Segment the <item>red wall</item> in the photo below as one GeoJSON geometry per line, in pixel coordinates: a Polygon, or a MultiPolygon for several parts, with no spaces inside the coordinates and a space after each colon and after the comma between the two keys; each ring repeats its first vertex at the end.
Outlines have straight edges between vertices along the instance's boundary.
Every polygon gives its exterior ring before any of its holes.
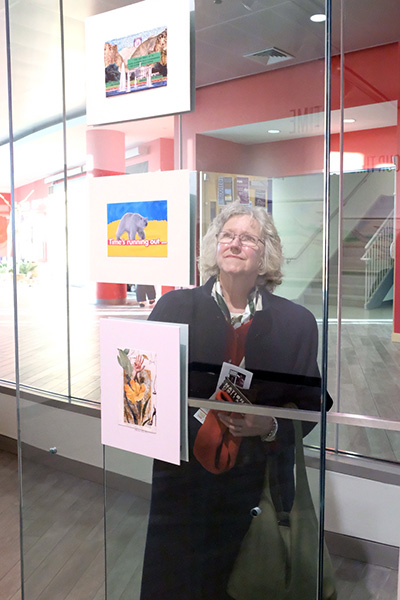
{"type": "MultiPolygon", "coordinates": [[[[196,140],[196,166],[199,171],[225,172],[268,177],[278,177],[291,176],[308,173],[322,173],[324,166],[324,141],[323,136],[317,136],[271,143],[247,145],[242,145],[201,135],[197,135],[196,140]]],[[[361,168],[372,169],[383,163],[391,163],[393,155],[397,155],[397,127],[392,127],[378,129],[358,131],[346,134],[344,142],[344,152],[364,154],[364,163],[361,168]]],[[[339,152],[339,134],[334,134],[331,139],[331,152],[339,152]]]]}
{"type": "MultiPolygon", "coordinates": [[[[323,111],[324,101],[324,61],[316,61],[205,87],[197,90],[195,111],[182,116],[182,152],[184,168],[203,170],[206,163],[215,158],[215,165],[239,160],[240,151],[230,146],[223,146],[226,156],[219,155],[217,142],[207,144],[200,134],[216,129],[283,118],[289,118],[323,111]],[[206,152],[210,152],[209,160],[206,152]]],[[[400,78],[392,76],[399,71],[400,59],[400,44],[395,43],[347,54],[345,58],[345,91],[344,100],[346,108],[386,101],[396,101],[399,97],[400,78]]],[[[320,140],[312,141],[308,138],[270,144],[274,150],[245,146],[258,165],[266,157],[282,175],[283,169],[281,158],[286,158],[285,163],[291,172],[314,172],[323,169],[323,151],[320,147],[320,140]],[[307,152],[311,152],[311,156],[305,157],[304,145],[307,152]]],[[[368,147],[364,153],[371,157],[389,154],[385,145],[390,139],[391,151],[396,149],[392,134],[383,130],[370,130],[368,147]]],[[[339,109],[339,91],[340,79],[339,58],[334,56],[332,63],[332,109],[339,109]]],[[[358,147],[357,134],[345,134],[346,151],[356,151],[350,149],[353,141],[358,147]]],[[[211,168],[207,170],[233,172],[232,168],[211,168]]],[[[245,160],[239,172],[248,167],[245,160]]]]}
{"type": "Polygon", "coordinates": [[[159,143],[160,141],[160,165],[159,167],[161,171],[168,171],[174,169],[174,140],[167,138],[160,138],[159,143]]]}
{"type": "MultiPolygon", "coordinates": [[[[344,99],[345,107],[364,105],[398,99],[399,85],[399,78],[393,75],[398,72],[399,58],[399,43],[395,43],[345,54],[344,85],[344,99]]],[[[334,57],[332,64],[332,109],[340,108],[340,99],[339,92],[340,80],[339,57],[334,57]]]]}
{"type": "MultiPolygon", "coordinates": [[[[243,145],[226,142],[202,135],[212,130],[282,118],[293,117],[322,111],[324,103],[324,61],[309,63],[280,69],[199,89],[196,93],[196,106],[194,112],[182,116],[182,168],[278,177],[323,171],[324,145],[322,137],[312,137],[265,144],[243,145]]],[[[393,101],[400,103],[400,43],[395,43],[346,54],[344,64],[344,108],[393,101]]],[[[364,169],[372,169],[383,163],[391,163],[391,156],[400,156],[400,132],[398,126],[358,131],[344,134],[344,152],[356,152],[364,155],[364,169]]],[[[397,203],[396,212],[396,252],[395,271],[394,332],[400,337],[400,203],[397,203]]],[[[340,57],[334,57],[332,61],[332,110],[340,108],[340,57]]],[[[339,135],[332,135],[331,150],[339,152],[339,135]]],[[[400,184],[399,163],[397,174],[397,189],[400,184]]]]}
{"type": "Polygon", "coordinates": [[[11,194],[7,193],[2,193],[0,196],[0,258],[7,255],[7,228],[10,216],[11,194]]]}
{"type": "Polygon", "coordinates": [[[246,150],[247,146],[223,140],[202,135],[196,135],[196,169],[199,171],[208,171],[226,173],[239,173],[248,174],[243,170],[246,150]]]}
{"type": "Polygon", "coordinates": [[[174,140],[167,138],[160,138],[142,145],[147,147],[147,152],[136,157],[127,160],[126,163],[127,166],[133,165],[148,161],[148,168],[149,172],[173,170],[174,168],[174,140]]]}

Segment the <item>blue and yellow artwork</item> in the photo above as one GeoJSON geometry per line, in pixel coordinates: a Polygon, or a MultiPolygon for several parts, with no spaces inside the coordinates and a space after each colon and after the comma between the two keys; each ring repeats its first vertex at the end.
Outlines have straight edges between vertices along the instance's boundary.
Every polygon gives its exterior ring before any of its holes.
{"type": "Polygon", "coordinates": [[[109,257],[121,256],[132,257],[168,257],[168,233],[167,200],[152,200],[143,202],[124,202],[107,204],[107,244],[109,257]]]}

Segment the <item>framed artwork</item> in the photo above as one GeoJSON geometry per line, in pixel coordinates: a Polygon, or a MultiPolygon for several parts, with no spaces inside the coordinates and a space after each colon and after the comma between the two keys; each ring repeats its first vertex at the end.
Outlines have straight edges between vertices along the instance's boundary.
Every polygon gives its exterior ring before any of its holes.
{"type": "Polygon", "coordinates": [[[90,278],[98,282],[123,283],[136,282],[144,284],[186,286],[194,284],[194,262],[195,258],[194,227],[196,196],[196,177],[194,172],[184,171],[168,171],[162,172],[94,178],[88,180],[90,237],[90,278]]]}
{"type": "Polygon", "coordinates": [[[108,256],[168,256],[168,204],[166,200],[150,200],[146,202],[119,202],[107,204],[107,234],[108,256]]]}
{"type": "Polygon", "coordinates": [[[174,8],[164,0],[146,0],[141,2],[90,17],[86,21],[87,111],[87,125],[98,125],[191,111],[194,94],[191,79],[191,48],[193,0],[174,0],[174,8]]]}
{"type": "Polygon", "coordinates": [[[187,459],[187,420],[181,417],[187,413],[187,358],[188,326],[153,322],[147,322],[131,319],[103,318],[100,322],[101,398],[101,438],[102,444],[178,464],[182,458],[187,459]]]}

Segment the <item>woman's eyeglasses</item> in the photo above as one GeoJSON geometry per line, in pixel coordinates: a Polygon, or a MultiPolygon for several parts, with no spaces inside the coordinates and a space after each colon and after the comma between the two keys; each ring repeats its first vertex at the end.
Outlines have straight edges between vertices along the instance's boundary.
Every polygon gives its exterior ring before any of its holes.
{"type": "Polygon", "coordinates": [[[227,244],[231,244],[237,236],[239,240],[241,245],[245,247],[253,248],[253,249],[257,248],[259,243],[266,244],[263,240],[251,234],[246,233],[238,234],[228,231],[221,231],[217,236],[218,243],[227,244]]]}

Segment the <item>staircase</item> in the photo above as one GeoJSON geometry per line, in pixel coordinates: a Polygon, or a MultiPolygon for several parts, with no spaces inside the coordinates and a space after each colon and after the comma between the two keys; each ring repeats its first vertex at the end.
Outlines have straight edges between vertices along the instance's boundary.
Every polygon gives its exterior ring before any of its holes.
{"type": "Polygon", "coordinates": [[[394,211],[392,211],[385,221],[381,225],[365,247],[365,252],[361,259],[365,264],[365,309],[372,309],[379,308],[382,304],[389,296],[393,286],[394,278],[394,260],[392,256],[392,250],[394,239],[394,211]]]}
{"type": "MultiPolygon", "coordinates": [[[[332,303],[337,295],[338,239],[339,215],[342,219],[342,260],[341,264],[343,301],[345,305],[363,308],[365,303],[364,291],[365,287],[364,276],[365,263],[361,260],[366,246],[393,208],[394,173],[390,171],[375,171],[348,173],[344,174],[343,185],[343,208],[339,211],[339,176],[333,173],[330,179],[331,201],[330,234],[330,295],[332,303]]],[[[273,191],[275,201],[274,216],[283,244],[285,259],[283,285],[278,289],[279,294],[290,299],[318,307],[321,302],[323,233],[322,218],[322,200],[318,195],[321,190],[321,182],[318,177],[304,176],[304,182],[301,176],[274,181],[273,191]]]]}
{"type": "MultiPolygon", "coordinates": [[[[342,270],[342,305],[347,306],[363,308],[365,299],[365,271],[364,264],[361,260],[366,247],[362,241],[345,241],[343,245],[342,270]]],[[[301,302],[308,306],[316,305],[321,302],[322,273],[320,273],[310,284],[305,291],[301,302]]],[[[329,267],[330,271],[329,280],[329,299],[331,306],[337,303],[338,284],[338,254],[337,252],[331,257],[329,267]]]]}
{"type": "MultiPolygon", "coordinates": [[[[355,226],[346,236],[343,242],[341,271],[342,271],[342,306],[365,308],[369,310],[381,307],[383,302],[390,299],[390,294],[393,283],[393,260],[390,255],[390,250],[393,239],[393,196],[380,196],[364,217],[356,222],[355,226]],[[385,220],[381,215],[390,212],[389,216],[385,220]]],[[[331,305],[337,302],[338,278],[338,252],[334,252],[330,259],[329,296],[331,305]]],[[[322,279],[322,272],[306,288],[302,300],[306,305],[318,303],[321,297],[322,279]]]]}

